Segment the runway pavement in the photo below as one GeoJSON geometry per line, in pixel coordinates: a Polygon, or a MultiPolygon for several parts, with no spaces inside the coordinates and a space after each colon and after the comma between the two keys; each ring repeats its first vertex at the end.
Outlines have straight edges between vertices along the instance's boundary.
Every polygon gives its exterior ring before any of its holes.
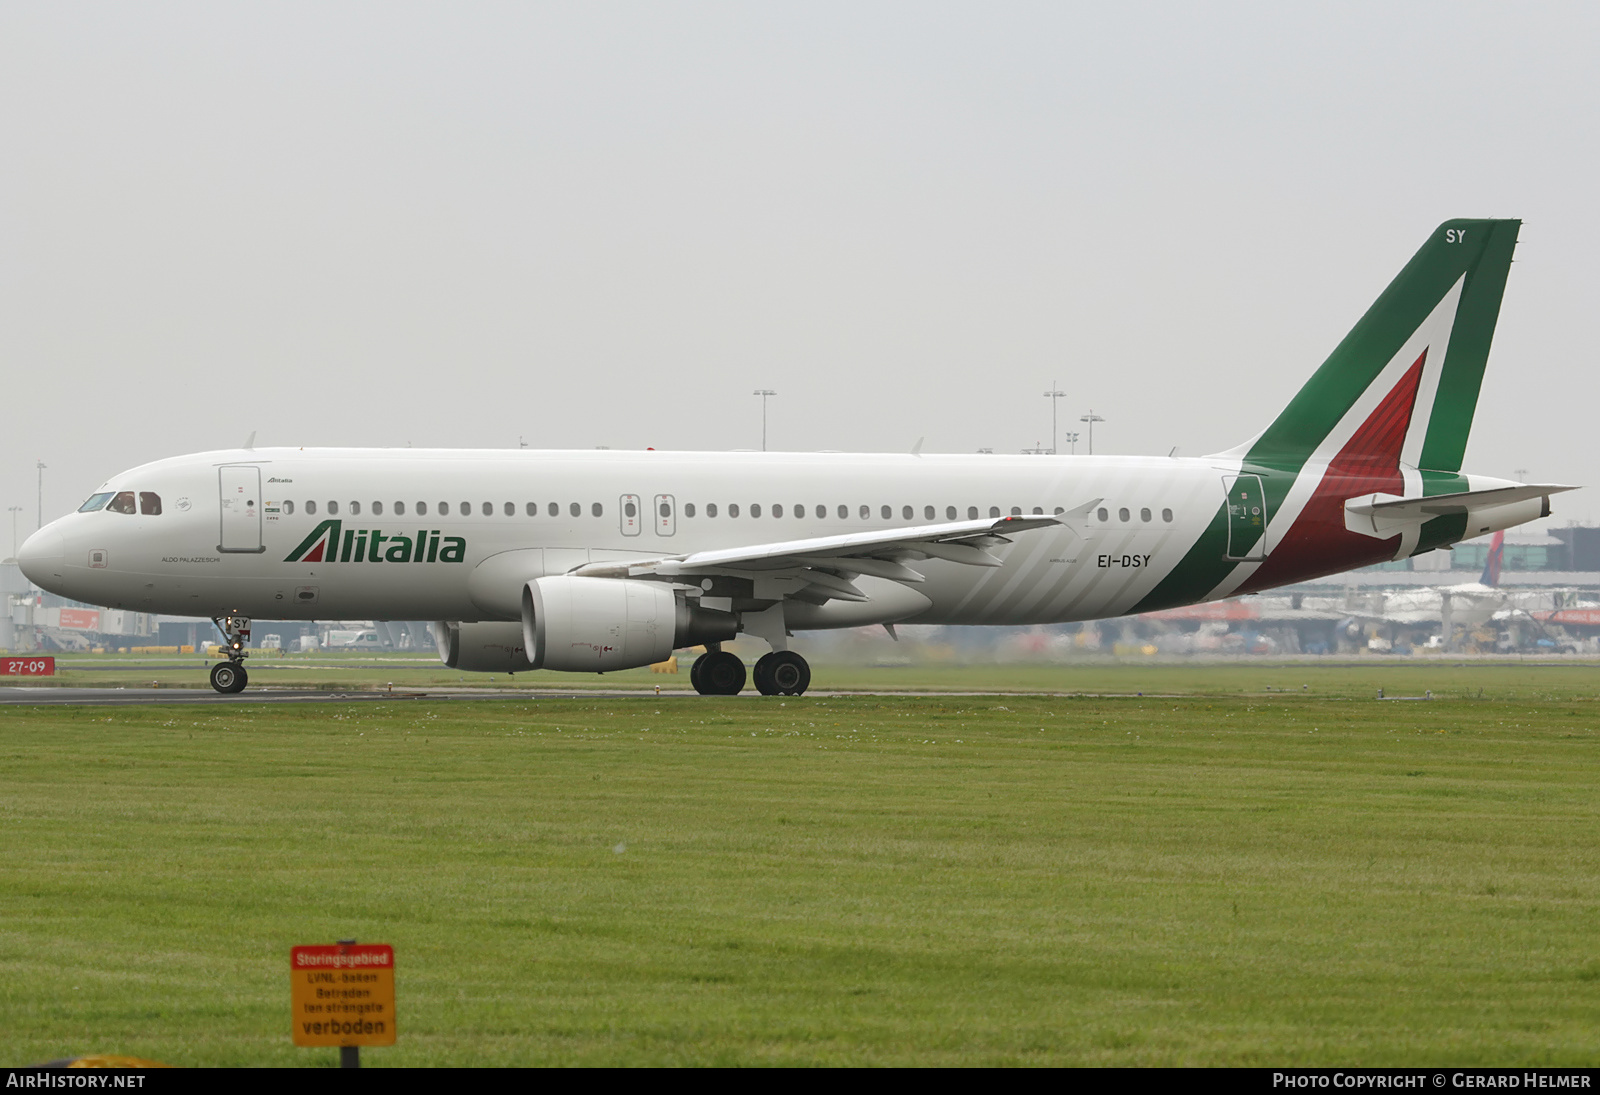
{"type": "MultiPolygon", "coordinates": [[[[105,706],[167,704],[222,704],[331,703],[415,700],[446,701],[632,698],[637,699],[691,698],[716,704],[726,697],[700,697],[691,689],[591,689],[573,690],[543,689],[455,689],[447,688],[337,691],[309,689],[251,688],[236,695],[223,695],[206,688],[112,688],[0,687],[0,706],[105,706]]],[[[897,698],[920,697],[946,698],[1015,695],[1056,696],[1061,695],[1132,696],[1132,693],[982,692],[831,690],[809,690],[805,695],[810,698],[883,696],[897,698]]],[[[760,698],[754,691],[745,691],[743,698],[760,698]]],[[[1138,693],[1141,697],[1163,695],[1158,693],[1138,693]]],[[[793,697],[770,697],[779,702],[793,697]]]]}
{"type": "MultiPolygon", "coordinates": [[[[0,687],[0,706],[53,706],[72,705],[103,706],[165,704],[313,703],[418,700],[487,700],[564,698],[656,697],[656,692],[645,690],[592,690],[574,691],[538,690],[448,689],[376,691],[251,688],[236,695],[223,695],[208,689],[182,688],[114,688],[0,687]]],[[[696,695],[691,690],[662,691],[661,696],[696,695]]]]}

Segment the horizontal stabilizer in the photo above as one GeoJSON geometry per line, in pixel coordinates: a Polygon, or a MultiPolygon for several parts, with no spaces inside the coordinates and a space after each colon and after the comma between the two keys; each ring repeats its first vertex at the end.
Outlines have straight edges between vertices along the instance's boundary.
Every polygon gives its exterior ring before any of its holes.
{"type": "Polygon", "coordinates": [[[1399,496],[1377,493],[1350,498],[1345,504],[1345,526],[1348,531],[1382,539],[1405,534],[1408,529],[1418,529],[1427,522],[1442,517],[1463,516],[1467,523],[1454,534],[1458,538],[1468,538],[1549,515],[1550,495],[1578,488],[1566,485],[1546,484],[1518,484],[1509,486],[1428,496],[1399,496]]]}
{"type": "Polygon", "coordinates": [[[1430,496],[1403,497],[1381,494],[1366,495],[1348,500],[1345,507],[1348,513],[1395,521],[1427,520],[1438,516],[1462,513],[1472,510],[1530,500],[1579,488],[1570,485],[1536,484],[1521,484],[1517,486],[1430,496]]]}

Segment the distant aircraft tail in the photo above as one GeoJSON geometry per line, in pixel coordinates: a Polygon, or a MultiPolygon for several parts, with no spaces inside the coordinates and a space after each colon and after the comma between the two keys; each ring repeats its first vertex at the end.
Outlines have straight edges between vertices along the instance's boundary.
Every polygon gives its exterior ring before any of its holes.
{"type": "Polygon", "coordinates": [[[1480,584],[1490,588],[1498,588],[1500,581],[1503,557],[1504,538],[1505,534],[1503,530],[1495,533],[1491,541],[1484,569],[1480,578],[1480,584]]]}
{"type": "Polygon", "coordinates": [[[1314,458],[1450,472],[1459,472],[1520,224],[1518,220],[1450,220],[1439,226],[1275,421],[1253,441],[1233,452],[1249,462],[1292,470],[1314,458]]]}

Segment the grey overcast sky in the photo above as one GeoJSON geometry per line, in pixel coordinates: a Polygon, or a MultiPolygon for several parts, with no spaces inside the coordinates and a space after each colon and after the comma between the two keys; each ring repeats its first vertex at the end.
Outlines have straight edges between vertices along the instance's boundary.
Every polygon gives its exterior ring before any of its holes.
{"type": "Polygon", "coordinates": [[[751,448],[760,446],[759,387],[771,387],[770,445],[790,449],[1011,451],[1050,441],[1049,386],[1060,385],[1062,420],[1101,413],[1097,452],[1199,454],[1235,445],[1270,420],[1439,221],[1456,216],[1522,217],[1525,222],[1468,454],[1469,470],[1595,485],[1559,500],[1555,521],[1600,519],[1592,310],[1596,292],[1600,5],[1477,4],[577,3],[8,3],[0,7],[0,351],[5,376],[0,501],[34,527],[36,459],[45,461],[45,519],[71,509],[110,473],[153,458],[243,443],[321,445],[751,448]]]}

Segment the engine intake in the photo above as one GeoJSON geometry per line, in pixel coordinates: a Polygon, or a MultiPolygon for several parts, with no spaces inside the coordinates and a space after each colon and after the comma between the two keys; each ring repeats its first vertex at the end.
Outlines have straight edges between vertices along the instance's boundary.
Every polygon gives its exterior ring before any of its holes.
{"type": "Polygon", "coordinates": [[[738,618],[732,613],[702,608],[668,586],[650,581],[564,576],[539,578],[525,584],[522,599],[522,637],[531,667],[562,671],[603,672],[639,667],[663,661],[678,647],[731,640],[738,632],[738,618]]]}

